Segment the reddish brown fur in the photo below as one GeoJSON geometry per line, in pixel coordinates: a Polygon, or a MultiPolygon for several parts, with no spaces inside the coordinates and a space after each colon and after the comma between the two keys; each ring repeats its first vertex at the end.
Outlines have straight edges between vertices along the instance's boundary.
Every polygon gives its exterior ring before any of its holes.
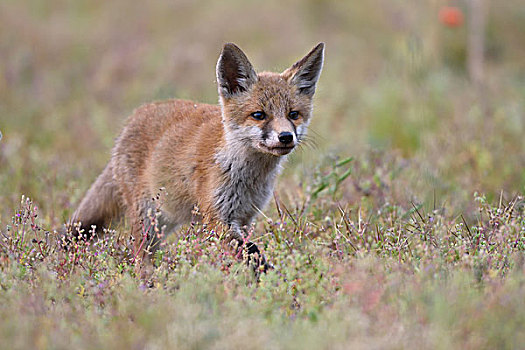
{"type": "MultiPolygon", "coordinates": [[[[130,221],[133,235],[137,243],[142,240],[148,210],[160,206],[165,223],[177,226],[192,219],[192,209],[197,206],[207,223],[240,226],[249,224],[256,212],[250,208],[241,210],[245,217],[237,217],[231,212],[228,216],[222,210],[218,199],[234,201],[233,195],[239,195],[232,181],[241,181],[240,187],[258,179],[243,179],[241,174],[254,174],[254,178],[266,178],[271,189],[282,155],[292,150],[271,149],[276,141],[243,141],[241,130],[267,130],[279,134],[284,131],[305,130],[311,116],[313,90],[301,91],[301,85],[314,74],[304,68],[301,74],[307,76],[298,83],[291,82],[298,77],[302,62],[314,53],[318,60],[314,78],[314,89],[322,62],[322,45],[318,46],[302,60],[281,74],[264,72],[256,76],[243,52],[232,44],[226,44],[218,66],[219,93],[222,106],[204,104],[181,100],[172,100],[147,104],[135,110],[117,140],[109,163],[87,193],[72,218],[72,222],[81,222],[86,233],[93,224],[100,228],[106,226],[113,220],[124,214],[130,221]],[[267,117],[263,120],[257,120],[250,116],[255,111],[264,111],[267,117]],[[299,111],[299,116],[295,121],[287,117],[290,110],[299,111]],[[239,174],[229,173],[233,163],[241,165],[239,174]],[[160,191],[164,198],[155,204],[152,200],[160,191]],[[251,80],[243,86],[244,72],[251,80]]],[[[269,195],[263,186],[259,192],[254,192],[252,196],[269,195]]],[[[263,206],[265,199],[252,198],[263,206]]],[[[235,232],[233,236],[239,240],[241,233],[235,232]]],[[[298,143],[301,135],[297,134],[298,143]]]]}

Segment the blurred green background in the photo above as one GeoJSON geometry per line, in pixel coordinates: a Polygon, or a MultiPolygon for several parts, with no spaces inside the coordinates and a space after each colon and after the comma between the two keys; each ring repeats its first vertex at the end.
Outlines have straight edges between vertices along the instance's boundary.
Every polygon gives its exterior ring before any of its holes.
{"type": "Polygon", "coordinates": [[[316,170],[328,164],[332,158],[354,157],[352,177],[346,180],[341,200],[356,201],[371,191],[381,191],[383,201],[394,201],[404,205],[412,201],[448,203],[459,213],[477,190],[493,197],[502,192],[509,197],[525,189],[525,7],[522,0],[486,1],[486,14],[483,83],[476,85],[470,81],[467,68],[468,1],[375,0],[353,1],[296,0],[288,1],[160,1],[135,2],[120,0],[59,1],[55,0],[27,1],[3,0],[0,4],[0,129],[4,136],[0,144],[0,222],[8,222],[23,193],[36,201],[43,218],[51,227],[64,221],[89,185],[107,162],[113,142],[128,115],[142,103],[174,97],[216,103],[215,64],[224,42],[235,42],[245,51],[257,69],[282,71],[322,40],[326,43],[325,64],[315,99],[315,117],[311,130],[316,146],[303,149],[292,156],[279,188],[293,198],[293,186],[309,186],[316,170]],[[460,26],[448,26],[438,18],[443,6],[457,6],[466,17],[460,26]]]}

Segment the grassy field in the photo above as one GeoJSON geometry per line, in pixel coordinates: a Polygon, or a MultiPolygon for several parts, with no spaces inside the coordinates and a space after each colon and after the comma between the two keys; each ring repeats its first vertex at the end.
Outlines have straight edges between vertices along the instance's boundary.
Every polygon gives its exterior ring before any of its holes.
{"type": "Polygon", "coordinates": [[[193,1],[5,0],[0,3],[0,189],[0,349],[347,349],[351,348],[434,349],[520,349],[525,343],[525,16],[522,1],[492,2],[487,10],[485,79],[480,87],[470,83],[466,68],[466,25],[450,29],[438,21],[439,8],[452,2],[465,9],[464,1],[319,1],[193,1]],[[277,185],[274,200],[254,224],[252,236],[276,268],[257,279],[217,236],[195,223],[170,236],[155,258],[156,270],[149,282],[136,278],[126,223],[114,228],[114,232],[97,241],[80,243],[65,253],[51,231],[64,223],[107,161],[112,144],[126,118],[141,103],[175,97],[216,103],[215,64],[224,41],[238,43],[258,69],[282,71],[320,41],[326,42],[325,64],[315,99],[315,114],[310,134],[315,142],[292,155],[277,185]]]}

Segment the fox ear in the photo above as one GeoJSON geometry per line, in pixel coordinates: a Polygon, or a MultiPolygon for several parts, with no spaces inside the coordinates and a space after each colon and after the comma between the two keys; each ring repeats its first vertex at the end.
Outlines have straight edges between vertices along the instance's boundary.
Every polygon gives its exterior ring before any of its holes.
{"type": "Polygon", "coordinates": [[[229,98],[237,94],[247,91],[253,83],[257,82],[257,75],[248,59],[244,53],[239,47],[232,43],[225,44],[217,63],[216,71],[219,94],[225,98],[229,98]]]}
{"type": "Polygon", "coordinates": [[[282,73],[283,77],[292,84],[296,85],[300,93],[307,95],[311,97],[314,94],[317,82],[321,73],[324,59],[324,43],[320,43],[315,47],[304,57],[282,73]]]}

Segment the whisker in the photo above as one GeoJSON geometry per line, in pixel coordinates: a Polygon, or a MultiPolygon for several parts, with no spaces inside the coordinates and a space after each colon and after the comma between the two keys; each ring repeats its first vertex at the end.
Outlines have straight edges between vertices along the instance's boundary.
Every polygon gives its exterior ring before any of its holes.
{"type": "Polygon", "coordinates": [[[322,141],[326,141],[326,137],[325,137],[314,129],[310,127],[308,132],[311,134],[315,135],[314,136],[322,141]]]}
{"type": "Polygon", "coordinates": [[[307,140],[303,140],[299,141],[298,146],[299,149],[307,148],[313,150],[318,150],[319,148],[318,144],[313,140],[309,139],[307,140]]]}
{"type": "Polygon", "coordinates": [[[311,149],[315,150],[319,149],[319,146],[316,140],[312,137],[308,135],[302,134],[304,135],[299,135],[298,140],[299,138],[298,145],[301,146],[305,146],[310,148],[311,149]]]}

